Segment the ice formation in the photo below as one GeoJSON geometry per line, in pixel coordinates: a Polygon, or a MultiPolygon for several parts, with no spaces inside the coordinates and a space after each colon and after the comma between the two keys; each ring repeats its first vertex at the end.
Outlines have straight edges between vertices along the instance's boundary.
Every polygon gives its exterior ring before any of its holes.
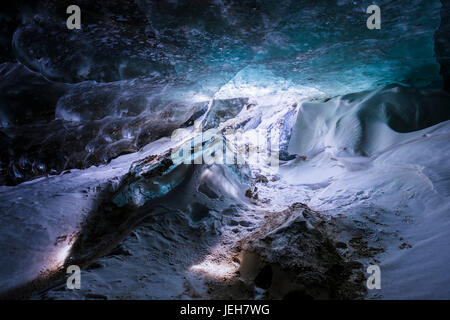
{"type": "Polygon", "coordinates": [[[450,299],[450,276],[448,272],[450,233],[450,97],[448,90],[448,3],[436,0],[376,1],[383,11],[382,29],[375,31],[365,28],[367,1],[212,1],[124,1],[79,1],[83,11],[83,29],[77,32],[65,29],[65,1],[44,0],[44,7],[21,1],[6,13],[7,26],[2,30],[1,40],[8,44],[0,54],[0,296],[41,299],[165,299],[185,298],[360,299],[450,299]],[[229,138],[238,131],[251,144],[263,140],[265,148],[277,148],[276,166],[251,155],[244,161],[205,163],[204,157],[243,151],[240,138],[229,138]],[[82,266],[83,289],[66,291],[63,270],[72,263],[82,266]],[[366,290],[365,283],[367,265],[378,264],[382,271],[382,290],[366,290]],[[188,152],[190,162],[175,161],[172,155],[188,152]]]}

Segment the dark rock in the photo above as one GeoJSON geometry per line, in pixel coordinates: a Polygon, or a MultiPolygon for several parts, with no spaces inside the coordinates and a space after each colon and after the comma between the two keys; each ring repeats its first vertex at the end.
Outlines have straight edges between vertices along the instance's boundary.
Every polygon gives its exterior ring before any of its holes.
{"type": "Polygon", "coordinates": [[[94,262],[90,264],[89,265],[86,269],[87,270],[91,270],[100,269],[104,267],[101,263],[97,262],[94,262]]]}
{"type": "Polygon", "coordinates": [[[347,248],[347,244],[343,242],[336,242],[336,247],[342,249],[343,249],[347,248]]]}
{"type": "Polygon", "coordinates": [[[399,246],[399,249],[403,250],[404,249],[409,249],[413,247],[411,245],[404,242],[399,246]]]}
{"type": "Polygon", "coordinates": [[[268,183],[269,181],[266,176],[257,173],[255,177],[255,182],[258,183],[268,183]]]}
{"type": "Polygon", "coordinates": [[[253,281],[256,286],[266,289],[266,298],[273,299],[291,298],[302,299],[360,299],[365,291],[364,283],[360,281],[363,269],[355,269],[352,263],[339,253],[330,235],[324,219],[320,214],[310,209],[305,205],[299,203],[292,205],[289,209],[267,216],[264,224],[248,237],[238,243],[242,247],[240,271],[241,278],[245,281],[253,281]],[[261,265],[265,265],[264,269],[259,269],[261,265]],[[271,282],[272,277],[276,282],[271,282]]]}

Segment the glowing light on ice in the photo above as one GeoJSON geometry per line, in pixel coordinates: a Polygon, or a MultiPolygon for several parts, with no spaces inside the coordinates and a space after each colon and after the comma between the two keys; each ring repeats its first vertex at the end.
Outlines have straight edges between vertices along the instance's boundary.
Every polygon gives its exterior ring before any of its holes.
{"type": "Polygon", "coordinates": [[[201,263],[197,265],[192,266],[189,270],[203,273],[211,277],[219,279],[228,278],[232,276],[236,272],[238,268],[234,263],[230,262],[218,262],[206,260],[201,263]]]}
{"type": "Polygon", "coordinates": [[[203,102],[211,100],[211,97],[205,94],[199,93],[195,93],[191,98],[192,102],[197,103],[203,102]]]}
{"type": "Polygon", "coordinates": [[[69,256],[73,244],[76,240],[76,237],[72,237],[67,243],[63,243],[59,246],[53,252],[50,256],[50,257],[47,269],[50,270],[54,270],[58,269],[63,266],[66,260],[69,256]]]}
{"type": "Polygon", "coordinates": [[[276,76],[270,71],[261,66],[256,67],[252,66],[243,69],[232,79],[228,83],[221,87],[214,97],[216,99],[227,99],[240,97],[244,96],[250,98],[250,101],[255,102],[261,101],[265,105],[274,105],[292,102],[302,98],[317,97],[324,96],[323,92],[313,87],[303,86],[299,86],[286,79],[276,76]]]}
{"type": "Polygon", "coordinates": [[[194,265],[189,268],[189,271],[194,272],[199,272],[205,274],[206,276],[218,279],[231,278],[235,274],[239,267],[239,265],[231,260],[230,254],[227,250],[220,246],[217,246],[209,253],[201,263],[194,265]]]}
{"type": "Polygon", "coordinates": [[[66,244],[68,245],[64,245],[57,253],[55,258],[56,260],[56,267],[59,267],[63,265],[69,254],[72,247],[71,244],[66,244]]]}

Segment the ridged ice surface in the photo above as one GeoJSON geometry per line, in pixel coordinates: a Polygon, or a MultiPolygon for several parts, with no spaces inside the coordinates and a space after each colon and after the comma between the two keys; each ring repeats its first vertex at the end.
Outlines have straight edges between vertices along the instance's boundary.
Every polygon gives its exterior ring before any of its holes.
{"type": "Polygon", "coordinates": [[[86,12],[82,32],[69,32],[57,19],[51,19],[65,7],[56,3],[34,15],[24,12],[24,23],[14,34],[13,44],[21,61],[51,78],[74,82],[85,80],[110,81],[128,79],[141,76],[193,86],[200,93],[212,94],[237,75],[253,83],[263,74],[268,85],[278,78],[298,86],[313,87],[329,95],[334,95],[363,90],[391,83],[412,84],[421,86],[439,83],[439,66],[435,60],[433,34],[439,26],[441,5],[439,0],[422,1],[416,0],[397,2],[385,0],[376,1],[382,9],[382,30],[370,30],[366,27],[367,7],[373,3],[369,1],[278,1],[196,1],[194,6],[189,0],[158,2],[142,0],[124,7],[113,1],[107,4],[79,4],[86,12]],[[111,19],[100,18],[95,15],[97,11],[107,12],[111,19]]]}
{"type": "Polygon", "coordinates": [[[42,6],[19,5],[16,10],[17,25],[10,24],[12,53],[19,64],[7,62],[1,65],[0,79],[2,83],[0,120],[5,136],[0,135],[1,155],[0,183],[11,185],[50,173],[108,162],[121,154],[133,152],[184,123],[191,117],[190,110],[199,111],[210,99],[259,98],[267,105],[318,97],[322,98],[382,87],[389,84],[412,85],[418,87],[441,87],[442,81],[435,55],[433,37],[440,24],[441,1],[425,1],[413,0],[405,2],[380,1],[382,24],[380,30],[369,30],[366,26],[368,1],[214,1],[140,1],[123,3],[119,1],[96,2],[82,1],[82,30],[71,31],[65,27],[65,2],[49,0],[42,6]],[[60,150],[55,161],[53,154],[56,149],[60,150]]]}

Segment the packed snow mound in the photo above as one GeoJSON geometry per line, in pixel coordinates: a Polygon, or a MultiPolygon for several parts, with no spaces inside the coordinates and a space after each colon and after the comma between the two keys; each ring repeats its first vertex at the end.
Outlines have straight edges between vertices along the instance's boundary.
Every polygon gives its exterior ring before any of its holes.
{"type": "Polygon", "coordinates": [[[325,102],[306,102],[302,104],[293,130],[291,143],[289,149],[290,153],[311,157],[325,150],[336,156],[358,155],[367,156],[375,154],[399,142],[411,132],[425,128],[446,120],[450,119],[450,95],[442,91],[424,90],[399,86],[389,86],[378,90],[350,94],[334,98],[325,102]]]}
{"type": "MultiPolygon", "coordinates": [[[[380,266],[382,274],[382,289],[369,292],[369,298],[404,299],[449,298],[448,249],[444,249],[449,242],[450,169],[449,165],[450,147],[449,95],[442,92],[399,87],[388,87],[377,91],[357,93],[335,98],[324,103],[304,103],[300,109],[289,147],[290,153],[296,153],[297,157],[280,168],[280,188],[291,190],[288,194],[272,201],[278,203],[304,201],[315,210],[349,218],[354,231],[359,230],[370,246],[379,253],[375,259],[362,261],[364,265],[375,264],[380,266]]],[[[349,247],[359,246],[360,239],[355,238],[348,242],[349,247]]]]}

